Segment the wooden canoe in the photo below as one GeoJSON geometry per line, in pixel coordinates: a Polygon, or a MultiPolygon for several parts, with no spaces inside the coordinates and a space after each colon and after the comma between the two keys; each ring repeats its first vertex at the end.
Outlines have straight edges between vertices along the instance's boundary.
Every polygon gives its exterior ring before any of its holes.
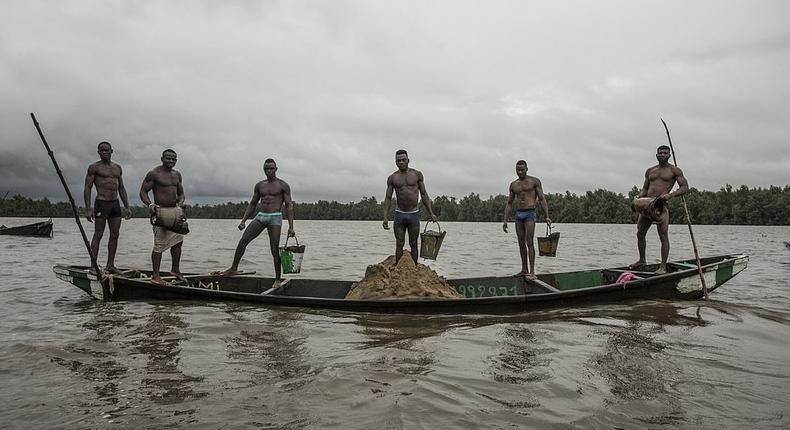
{"type": "Polygon", "coordinates": [[[53,238],[53,223],[51,219],[50,220],[20,226],[12,227],[0,226],[0,235],[32,236],[39,237],[46,237],[53,238]]]}
{"type": "MultiPolygon", "coordinates": [[[[694,259],[669,263],[670,273],[658,275],[652,272],[657,266],[645,266],[643,271],[632,271],[625,267],[542,274],[534,281],[510,276],[448,279],[448,283],[465,297],[457,299],[437,298],[422,298],[367,300],[344,299],[354,282],[350,281],[294,278],[284,281],[280,287],[272,288],[274,278],[245,275],[224,277],[206,274],[185,274],[187,282],[165,286],[151,283],[148,271],[128,270],[118,275],[97,278],[83,266],[56,265],[53,269],[57,277],[76,286],[98,300],[110,301],[137,300],[190,300],[235,301],[283,306],[394,313],[508,313],[548,307],[564,307],[592,303],[605,303],[631,299],[700,299],[703,295],[700,279],[694,259]],[[637,276],[627,283],[615,283],[619,276],[627,271],[637,276]]],[[[701,259],[703,274],[709,291],[713,291],[747,267],[749,257],[745,255],[724,255],[701,259]]]]}

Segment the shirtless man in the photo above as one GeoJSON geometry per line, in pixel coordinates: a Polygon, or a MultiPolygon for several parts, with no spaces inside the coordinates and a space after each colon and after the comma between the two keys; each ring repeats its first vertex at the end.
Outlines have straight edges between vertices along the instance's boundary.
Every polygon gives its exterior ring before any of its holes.
{"type": "Polygon", "coordinates": [[[288,183],[276,177],[277,165],[273,159],[266,159],[263,168],[266,178],[255,185],[252,197],[241,221],[237,228],[244,231],[236,249],[231,267],[220,274],[225,275],[233,275],[239,273],[238,266],[248,244],[260,235],[265,228],[268,232],[269,241],[276,277],[276,283],[281,282],[281,262],[279,252],[280,237],[283,218],[282,213],[284,208],[287,215],[289,226],[287,234],[289,238],[294,236],[293,206],[290,187],[288,183]],[[252,221],[245,229],[245,222],[257,211],[252,221]]]}
{"type": "Polygon", "coordinates": [[[534,233],[536,217],[535,207],[538,201],[541,205],[548,225],[552,225],[549,217],[547,201],[544,196],[541,182],[538,178],[527,175],[528,168],[525,160],[519,160],[516,164],[516,172],[518,179],[512,182],[509,187],[509,195],[504,213],[502,228],[504,232],[508,232],[507,221],[511,208],[515,208],[514,216],[522,266],[522,270],[514,276],[525,276],[529,279],[536,279],[535,262],[534,233]]]}
{"type": "MultiPolygon", "coordinates": [[[[156,215],[160,207],[167,208],[182,207],[185,199],[181,173],[174,169],[177,160],[177,154],[171,149],[166,149],[162,154],[161,160],[162,164],[154,168],[146,174],[139,193],[140,198],[144,204],[148,206],[151,215],[156,215]],[[152,204],[148,194],[153,189],[154,202],[152,204]]],[[[156,283],[162,284],[166,283],[160,278],[160,267],[162,254],[165,250],[170,249],[172,264],[171,272],[179,281],[184,279],[180,271],[180,262],[182,247],[183,235],[169,230],[160,226],[153,226],[154,238],[154,247],[151,254],[153,269],[151,280],[156,283]]]]}
{"type": "MultiPolygon", "coordinates": [[[[666,202],[671,198],[686,194],[689,190],[688,183],[681,169],[667,162],[671,155],[670,147],[662,145],[657,148],[656,156],[658,164],[647,169],[643,186],[638,197],[658,197],[666,202]],[[680,186],[676,191],[670,192],[676,183],[680,186]]],[[[656,273],[667,273],[666,263],[668,258],[670,247],[668,236],[669,214],[668,206],[664,205],[664,215],[657,224],[657,229],[661,244],[661,263],[656,273]]],[[[653,221],[648,217],[640,214],[637,221],[637,240],[639,255],[639,260],[628,267],[634,269],[646,264],[645,254],[646,246],[646,234],[653,221]]]]}
{"type": "Polygon", "coordinates": [[[86,218],[88,222],[95,222],[95,228],[91,243],[91,250],[94,256],[98,257],[99,248],[106,226],[109,226],[110,235],[107,246],[108,250],[107,263],[105,268],[107,272],[115,274],[120,273],[114,264],[122,216],[129,220],[131,216],[127,193],[122,178],[122,170],[121,166],[111,161],[113,150],[109,142],[103,141],[98,144],[98,152],[100,159],[89,166],[86,175],[84,189],[84,199],[86,211],[86,218]],[[91,206],[91,190],[95,185],[96,191],[96,198],[93,206],[91,206]],[[122,212],[118,199],[119,195],[125,207],[122,212]]]}
{"type": "Polygon", "coordinates": [[[438,220],[432,209],[432,203],[425,188],[423,174],[419,171],[408,167],[409,161],[407,151],[401,149],[396,152],[394,161],[399,170],[390,175],[387,180],[387,188],[384,203],[383,228],[389,231],[388,218],[393,191],[395,191],[397,203],[394,220],[394,233],[396,240],[396,248],[395,257],[397,262],[403,254],[403,246],[405,242],[405,234],[408,229],[411,256],[416,264],[418,257],[417,241],[420,228],[419,198],[421,197],[423,205],[428,209],[431,220],[435,222],[438,220]]]}

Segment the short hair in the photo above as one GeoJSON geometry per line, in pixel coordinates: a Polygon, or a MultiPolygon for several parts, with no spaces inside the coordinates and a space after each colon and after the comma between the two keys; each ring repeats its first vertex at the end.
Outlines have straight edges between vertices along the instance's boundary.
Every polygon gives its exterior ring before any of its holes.
{"type": "Polygon", "coordinates": [[[527,162],[526,161],[522,159],[523,160],[518,160],[516,163],[517,167],[519,165],[524,165],[525,167],[527,166],[527,162]]]}
{"type": "Polygon", "coordinates": [[[669,146],[665,145],[662,145],[657,148],[657,151],[659,151],[663,149],[670,150],[671,152],[671,148],[669,146]]]}
{"type": "Polygon", "coordinates": [[[167,148],[169,149],[165,149],[162,153],[162,157],[164,157],[166,153],[170,152],[171,153],[175,155],[177,155],[175,151],[173,149],[167,148]]]}
{"type": "Polygon", "coordinates": [[[274,163],[275,165],[277,164],[274,159],[270,158],[267,158],[264,162],[264,166],[267,163],[274,163]]]}
{"type": "Polygon", "coordinates": [[[397,150],[395,154],[396,158],[399,155],[403,154],[407,156],[408,158],[408,154],[406,150],[402,149],[398,150],[397,150]]]}
{"type": "Polygon", "coordinates": [[[106,145],[109,146],[112,150],[112,145],[110,143],[106,141],[101,141],[103,142],[98,143],[97,148],[98,150],[102,145],[106,145]]]}

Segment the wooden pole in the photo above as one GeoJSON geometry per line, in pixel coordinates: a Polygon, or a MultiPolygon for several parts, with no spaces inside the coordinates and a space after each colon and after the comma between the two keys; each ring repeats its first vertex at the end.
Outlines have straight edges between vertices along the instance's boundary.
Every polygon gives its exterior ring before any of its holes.
{"type": "MultiPolygon", "coordinates": [[[[705,300],[709,300],[708,290],[701,267],[701,262],[699,256],[698,250],[692,228],[692,226],[686,201],[685,196],[681,195],[682,202],[691,239],[699,276],[702,284],[705,300]]],[[[677,166],[677,162],[668,127],[665,121],[661,117],[661,121],[665,129],[669,143],[670,148],[675,166],[677,166]]]]}
{"type": "Polygon", "coordinates": [[[55,167],[57,173],[66,192],[69,199],[73,214],[90,257],[91,262],[91,266],[94,270],[97,276],[100,277],[101,273],[98,267],[96,257],[93,252],[82,225],[79,217],[76,205],[69,188],[60,169],[53,152],[50,148],[36,119],[36,118],[32,112],[30,115],[41,139],[55,167]]]}

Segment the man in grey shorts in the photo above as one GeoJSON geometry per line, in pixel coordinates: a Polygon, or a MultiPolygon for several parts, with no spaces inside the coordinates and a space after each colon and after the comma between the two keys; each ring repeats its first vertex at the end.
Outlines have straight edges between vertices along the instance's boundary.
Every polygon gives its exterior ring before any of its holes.
{"type": "Polygon", "coordinates": [[[248,244],[262,233],[265,228],[268,232],[270,246],[277,282],[281,281],[281,265],[279,253],[279,245],[284,209],[289,222],[288,237],[295,236],[293,225],[293,206],[290,187],[286,182],[276,177],[277,165],[273,159],[267,159],[263,167],[266,179],[257,183],[254,188],[253,194],[243,218],[237,228],[244,231],[236,249],[233,262],[230,268],[220,273],[222,275],[234,275],[239,273],[238,266],[248,244]],[[256,213],[252,221],[245,227],[246,221],[252,217],[256,213]]]}

